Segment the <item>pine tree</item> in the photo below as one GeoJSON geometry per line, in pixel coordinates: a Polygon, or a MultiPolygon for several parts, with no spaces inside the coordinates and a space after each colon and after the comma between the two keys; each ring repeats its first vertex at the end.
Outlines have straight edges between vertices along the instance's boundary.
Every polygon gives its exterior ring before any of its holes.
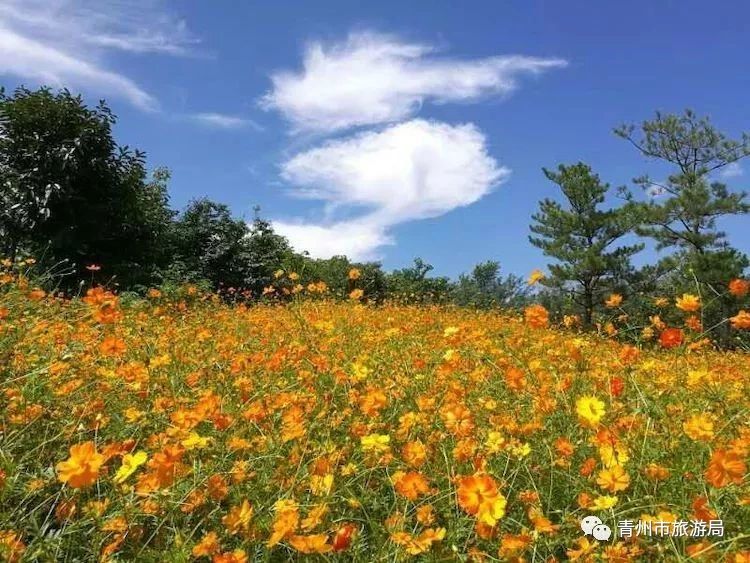
{"type": "Polygon", "coordinates": [[[549,266],[551,276],[543,283],[562,291],[568,291],[582,312],[584,326],[591,326],[594,311],[602,292],[616,284],[620,278],[632,268],[630,262],[631,257],[643,248],[642,244],[615,246],[616,242],[632,230],[636,218],[629,204],[617,209],[601,209],[610,185],[602,183],[587,164],[579,163],[571,166],[560,165],[556,172],[544,169],[544,173],[548,179],[559,185],[565,198],[564,205],[548,198],[540,202],[540,211],[531,217],[536,222],[529,228],[536,236],[529,236],[529,241],[558,262],[549,266]]]}

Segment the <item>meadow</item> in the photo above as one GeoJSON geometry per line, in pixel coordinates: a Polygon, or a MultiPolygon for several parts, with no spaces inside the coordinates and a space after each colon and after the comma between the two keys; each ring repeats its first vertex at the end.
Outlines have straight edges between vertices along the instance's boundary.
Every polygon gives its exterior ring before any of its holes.
{"type": "Polygon", "coordinates": [[[64,299],[44,292],[8,268],[0,276],[0,552],[9,561],[211,561],[221,563],[299,559],[342,561],[397,561],[412,558],[429,561],[750,561],[750,482],[746,465],[750,451],[750,354],[720,350],[654,325],[652,341],[638,346],[570,328],[552,326],[543,307],[535,304],[519,315],[446,306],[366,305],[356,292],[345,302],[326,299],[324,286],[308,286],[286,304],[232,305],[188,285],[170,294],[154,289],[143,299],[124,299],[102,288],[91,288],[82,298],[64,299]],[[724,536],[704,537],[674,534],[620,538],[617,521],[674,522],[720,520],[724,536]],[[611,541],[599,541],[581,532],[580,521],[595,514],[616,533],[611,541]]]}

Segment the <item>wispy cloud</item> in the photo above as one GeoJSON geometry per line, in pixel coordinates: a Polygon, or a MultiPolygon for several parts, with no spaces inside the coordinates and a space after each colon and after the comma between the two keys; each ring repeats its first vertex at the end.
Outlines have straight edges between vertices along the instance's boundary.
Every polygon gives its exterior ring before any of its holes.
{"type": "Polygon", "coordinates": [[[249,127],[257,131],[261,131],[265,128],[251,119],[238,116],[214,112],[204,112],[200,113],[190,114],[185,117],[190,120],[207,127],[222,129],[241,129],[249,127]]]}
{"type": "Polygon", "coordinates": [[[350,34],[346,40],[335,44],[310,43],[305,51],[300,71],[278,71],[271,76],[272,88],[260,101],[263,108],[277,111],[290,123],[291,131],[330,136],[358,126],[366,129],[355,135],[333,139],[294,156],[282,164],[282,175],[293,196],[318,201],[322,207],[319,218],[312,221],[292,218],[273,220],[275,228],[287,237],[298,251],[308,251],[315,258],[343,254],[358,260],[375,259],[386,245],[394,244],[393,227],[407,222],[435,217],[476,202],[506,180],[511,171],[491,157],[484,134],[473,124],[453,125],[413,117],[427,103],[441,104],[478,102],[490,96],[506,96],[517,88],[519,77],[565,66],[565,60],[514,55],[465,60],[438,56],[435,48],[429,44],[409,42],[391,35],[365,32],[350,34]]]}
{"type": "Polygon", "coordinates": [[[719,173],[719,177],[723,179],[728,179],[740,177],[744,175],[744,170],[739,162],[733,162],[728,165],[722,168],[719,173]]]}
{"type": "Polygon", "coordinates": [[[526,74],[538,74],[546,70],[565,66],[566,61],[556,58],[542,58],[516,55],[464,60],[437,57],[433,45],[406,42],[394,36],[372,33],[355,33],[344,42],[328,45],[315,41],[306,48],[301,71],[278,71],[271,76],[273,87],[261,100],[262,107],[279,110],[297,130],[330,132],[360,126],[399,121],[413,116],[425,102],[445,103],[474,101],[486,96],[508,94],[516,88],[519,76],[526,74]]]}
{"type": "Polygon", "coordinates": [[[185,55],[196,42],[184,22],[171,14],[161,0],[135,0],[126,2],[117,0],[4,0],[0,5],[0,73],[54,86],[67,86],[88,90],[93,93],[122,98],[142,109],[153,110],[158,107],[158,101],[134,80],[111,69],[106,59],[109,52],[116,51],[139,54],[158,53],[173,55],[185,55]]]}
{"type": "Polygon", "coordinates": [[[404,222],[438,216],[454,209],[474,203],[507,178],[510,171],[500,165],[488,154],[485,137],[475,126],[468,124],[455,126],[418,119],[392,126],[380,132],[367,132],[346,138],[330,141],[319,147],[298,154],[282,165],[282,177],[293,186],[294,196],[324,201],[331,216],[340,210],[364,210],[354,219],[314,222],[274,221],[275,228],[287,237],[298,251],[308,250],[313,257],[326,257],[337,254],[345,254],[356,259],[373,259],[381,246],[394,242],[389,229],[404,222]]]}

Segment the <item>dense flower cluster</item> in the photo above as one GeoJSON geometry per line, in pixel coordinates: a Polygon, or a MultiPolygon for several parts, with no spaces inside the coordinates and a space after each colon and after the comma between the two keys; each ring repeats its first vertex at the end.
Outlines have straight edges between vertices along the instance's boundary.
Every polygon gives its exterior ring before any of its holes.
{"type": "MultiPolygon", "coordinates": [[[[282,559],[320,553],[333,560],[396,560],[418,555],[433,560],[572,560],[642,561],[702,553],[706,560],[748,561],[750,420],[750,355],[685,346],[683,330],[653,323],[660,345],[641,348],[603,337],[550,328],[546,310],[537,304],[520,316],[437,307],[369,306],[357,302],[297,301],[285,305],[229,306],[188,287],[174,300],[155,290],[146,299],[127,303],[102,288],[90,290],[82,300],[60,300],[7,273],[0,294],[0,352],[2,373],[0,459],[0,551],[7,560],[156,561],[189,560],[239,563],[265,557],[282,559]],[[581,534],[579,520],[594,512],[605,521],[723,519],[725,538],[638,538],[599,543],[581,534]]],[[[676,303],[685,313],[697,310],[701,301],[685,294],[676,303]]],[[[747,312],[731,320],[736,330],[748,328],[747,312]]]]}

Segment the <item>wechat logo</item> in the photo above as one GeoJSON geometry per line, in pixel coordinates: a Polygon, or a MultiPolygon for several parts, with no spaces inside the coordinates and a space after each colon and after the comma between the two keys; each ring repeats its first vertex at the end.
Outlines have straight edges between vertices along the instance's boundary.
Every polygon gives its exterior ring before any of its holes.
{"type": "Polygon", "coordinates": [[[612,535],[611,529],[596,516],[591,515],[586,517],[581,521],[580,526],[585,535],[590,535],[599,541],[608,541],[612,535]]]}

